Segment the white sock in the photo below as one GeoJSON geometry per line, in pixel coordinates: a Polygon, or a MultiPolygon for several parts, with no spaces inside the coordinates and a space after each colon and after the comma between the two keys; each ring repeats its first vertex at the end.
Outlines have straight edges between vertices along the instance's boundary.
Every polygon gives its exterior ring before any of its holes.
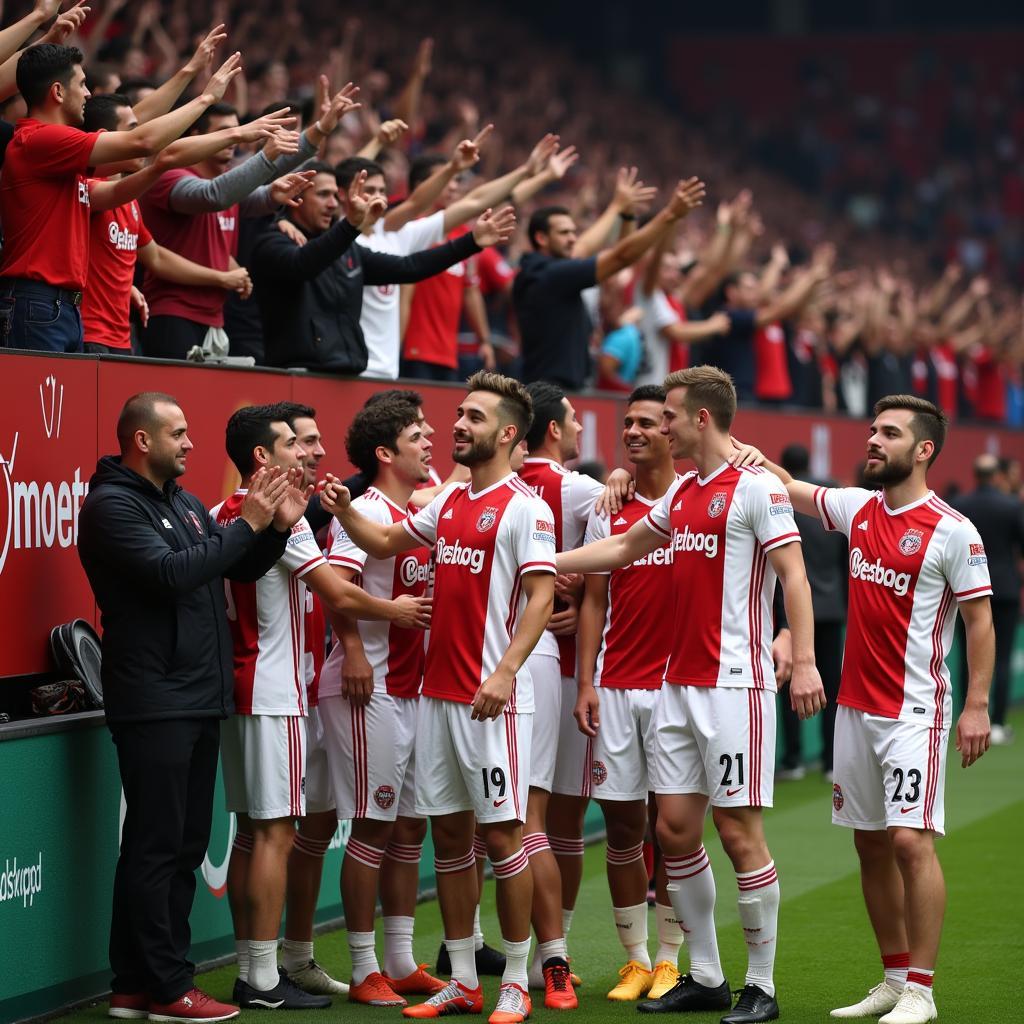
{"type": "Polygon", "coordinates": [[[613,915],[619,939],[625,950],[628,959],[637,961],[647,970],[652,969],[647,947],[648,937],[648,908],[646,903],[625,907],[613,907],[613,915]]]}
{"type": "Polygon", "coordinates": [[[668,893],[677,918],[685,924],[690,957],[690,974],[698,983],[711,987],[719,987],[725,979],[720,960],[714,918],[716,891],[715,882],[705,850],[702,845],[696,852],[682,857],[663,857],[669,881],[668,893]]]}
{"type": "Polygon", "coordinates": [[[248,939],[235,940],[235,946],[238,965],[238,975],[240,980],[247,982],[249,966],[248,939]]]}
{"type": "Polygon", "coordinates": [[[736,873],[739,888],[738,911],[748,949],[748,966],[745,984],[758,986],[770,995],[774,995],[773,971],[776,949],[778,912],[780,901],[780,890],[773,860],[766,866],[753,872],[736,873]]]}
{"type": "Polygon", "coordinates": [[[537,951],[537,956],[542,968],[551,958],[559,958],[567,961],[567,954],[565,941],[564,937],[538,944],[537,951]]]}
{"type": "Polygon", "coordinates": [[[281,964],[287,972],[293,972],[305,967],[313,960],[313,941],[306,941],[290,940],[286,938],[282,942],[281,955],[281,964]]]}
{"type": "Polygon", "coordinates": [[[248,982],[250,986],[262,992],[266,992],[275,988],[279,981],[277,966],[277,940],[248,940],[248,982]]]}
{"type": "Polygon", "coordinates": [[[389,977],[395,979],[403,979],[414,973],[418,967],[413,955],[414,918],[405,916],[385,916],[382,920],[384,940],[384,973],[389,977]]]}
{"type": "Polygon", "coordinates": [[[451,978],[459,982],[468,989],[475,989],[479,987],[479,981],[476,970],[475,953],[475,946],[473,936],[456,939],[445,939],[445,944],[449,954],[451,965],[451,978]]]}
{"type": "Polygon", "coordinates": [[[478,903],[474,912],[473,934],[475,951],[482,950],[484,943],[484,939],[480,919],[480,907],[478,903]]]}
{"type": "Polygon", "coordinates": [[[562,908],[563,936],[567,939],[571,926],[574,914],[574,908],[570,909],[562,908]]]}
{"type": "Polygon", "coordinates": [[[348,931],[347,936],[350,953],[352,972],[352,984],[358,985],[364,981],[367,976],[379,970],[375,947],[375,935],[374,931],[362,932],[348,931]]]}
{"type": "Polygon", "coordinates": [[[669,962],[677,966],[679,957],[679,952],[684,940],[684,935],[677,916],[672,907],[659,904],[655,905],[659,946],[654,963],[669,962]]]}
{"type": "Polygon", "coordinates": [[[527,962],[530,950],[531,940],[528,938],[521,941],[513,941],[503,940],[503,946],[506,958],[506,963],[502,978],[502,984],[514,983],[523,989],[528,990],[527,962]]]}

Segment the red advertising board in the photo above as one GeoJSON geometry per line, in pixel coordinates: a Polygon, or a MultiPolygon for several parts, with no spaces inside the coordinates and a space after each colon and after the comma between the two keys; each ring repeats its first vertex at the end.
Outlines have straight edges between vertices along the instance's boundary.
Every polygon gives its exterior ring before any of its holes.
{"type": "MultiPolygon", "coordinates": [[[[176,396],[186,414],[194,447],[183,484],[211,506],[232,491],[238,478],[224,451],[224,428],[230,413],[243,405],[289,399],[316,407],[327,455],[322,466],[341,475],[350,471],[344,451],[344,437],[353,415],[372,392],[395,385],[293,374],[75,356],[47,357],[0,352],[0,378],[3,382],[0,421],[0,607],[5,641],[0,646],[0,677],[50,670],[47,641],[51,626],[77,616],[95,620],[96,609],[75,549],[77,515],[98,456],[116,451],[115,424],[124,399],[141,390],[161,390],[176,396]]],[[[741,410],[735,425],[736,434],[775,457],[787,443],[804,443],[812,452],[814,474],[849,482],[862,462],[867,431],[865,423],[810,415],[741,410]]],[[[1024,435],[1017,432],[955,425],[932,475],[932,485],[941,493],[951,481],[969,485],[971,460],[983,450],[1024,458],[1024,435]]],[[[580,397],[572,398],[584,428],[582,456],[612,466],[620,463],[621,397],[580,397]]],[[[451,428],[463,390],[458,385],[430,385],[411,383],[423,396],[425,413],[435,429],[435,464],[442,475],[451,467],[451,428]]]]}

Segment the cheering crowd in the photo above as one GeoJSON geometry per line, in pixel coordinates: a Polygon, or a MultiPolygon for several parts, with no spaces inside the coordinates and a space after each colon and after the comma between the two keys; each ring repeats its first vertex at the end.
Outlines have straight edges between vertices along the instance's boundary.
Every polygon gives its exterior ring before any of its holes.
{"type": "Polygon", "coordinates": [[[629,392],[688,365],[711,364],[731,372],[742,401],[864,415],[884,393],[906,392],[934,401],[949,415],[1010,424],[1024,423],[1021,295],[960,248],[944,271],[914,258],[868,225],[855,242],[822,205],[755,165],[739,170],[733,152],[677,125],[658,105],[613,91],[573,57],[497,13],[454,5],[439,29],[426,14],[387,1],[371,29],[356,19],[325,21],[316,3],[253,3],[237,14],[226,4],[206,5],[110,2],[92,11],[83,2],[61,14],[59,0],[40,1],[0,35],[4,161],[0,179],[0,334],[8,348],[185,358],[246,357],[256,364],[389,378],[457,380],[478,369],[499,368],[513,377],[629,392]],[[516,63],[483,68],[479,40],[501,38],[509,51],[535,55],[524,81],[516,63]],[[695,180],[678,187],[680,155],[709,182],[715,202],[690,217],[695,180]]]}

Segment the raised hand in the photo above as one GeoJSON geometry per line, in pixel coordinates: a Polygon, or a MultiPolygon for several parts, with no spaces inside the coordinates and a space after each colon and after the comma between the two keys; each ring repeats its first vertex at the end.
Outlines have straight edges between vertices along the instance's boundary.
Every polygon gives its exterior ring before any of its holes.
{"type": "Polygon", "coordinates": [[[361,104],[355,101],[361,89],[349,82],[331,97],[325,110],[322,110],[316,125],[317,129],[325,136],[331,134],[345,114],[360,109],[361,104]]]}
{"type": "Polygon", "coordinates": [[[560,139],[558,135],[547,133],[536,143],[531,152],[526,164],[528,176],[532,177],[538,175],[548,166],[550,161],[558,149],[560,139]]]}
{"type": "Polygon", "coordinates": [[[214,53],[227,36],[224,24],[216,24],[199,44],[194,54],[184,66],[184,70],[194,76],[211,64],[214,53]]]}
{"type": "Polygon", "coordinates": [[[204,97],[210,97],[210,102],[220,102],[232,80],[242,71],[241,60],[241,53],[237,51],[231,55],[211,77],[204,89],[204,97]]]}
{"type": "Polygon", "coordinates": [[[286,474],[286,485],[275,512],[273,520],[275,528],[281,531],[290,530],[304,514],[310,498],[313,492],[313,486],[302,489],[303,469],[293,466],[286,474]]]}
{"type": "Polygon", "coordinates": [[[621,214],[634,215],[638,208],[646,207],[653,199],[657,192],[656,188],[645,186],[643,182],[638,179],[638,169],[634,167],[620,169],[617,174],[614,196],[612,202],[621,214]]]}
{"type": "Polygon", "coordinates": [[[65,12],[59,15],[47,33],[39,41],[61,45],[79,29],[91,12],[91,8],[84,5],[84,0],[81,0],[65,12]]]}
{"type": "Polygon", "coordinates": [[[548,170],[553,176],[555,180],[562,180],[570,169],[580,158],[575,146],[571,145],[552,154],[548,162],[548,170]]]}
{"type": "Polygon", "coordinates": [[[272,162],[282,155],[292,155],[298,152],[300,143],[300,136],[298,132],[278,128],[271,132],[263,151],[266,158],[272,162]]]}
{"type": "Polygon", "coordinates": [[[263,117],[256,119],[237,128],[239,141],[243,143],[252,143],[259,142],[273,135],[280,129],[286,129],[295,124],[297,118],[288,114],[289,108],[285,107],[263,117]]]}
{"type": "Polygon", "coordinates": [[[666,208],[672,220],[682,219],[701,205],[706,194],[706,185],[695,176],[679,182],[666,208]]]}
{"type": "Polygon", "coordinates": [[[415,77],[422,79],[426,78],[432,69],[432,60],[434,45],[434,40],[430,37],[426,37],[420,43],[417,52],[413,73],[415,77]]]}
{"type": "Polygon", "coordinates": [[[351,494],[346,486],[336,477],[328,473],[320,491],[321,507],[331,515],[336,516],[351,505],[351,494]]]}
{"type": "Polygon", "coordinates": [[[485,211],[477,221],[473,229],[473,237],[477,244],[482,248],[504,243],[511,238],[516,226],[515,212],[511,206],[507,206],[495,212],[489,210],[485,211]]]}
{"type": "Polygon", "coordinates": [[[473,167],[480,159],[480,148],[494,129],[493,124],[488,124],[471,140],[462,140],[457,145],[452,158],[451,163],[457,173],[461,173],[473,167]]]}
{"type": "Polygon", "coordinates": [[[279,468],[275,467],[270,469],[261,468],[253,474],[239,512],[239,516],[246,521],[255,532],[259,532],[267,528],[273,520],[288,481],[283,477],[279,468]]]}
{"type": "Polygon", "coordinates": [[[347,220],[353,227],[360,228],[368,217],[374,219],[382,215],[387,210],[387,201],[385,196],[379,196],[370,197],[363,190],[367,177],[367,171],[362,171],[352,179],[347,196],[348,201],[347,220]]]}
{"type": "Polygon", "coordinates": [[[275,180],[270,187],[270,194],[275,203],[295,207],[301,205],[301,195],[312,186],[315,172],[310,171],[289,173],[275,180]]]}
{"type": "Polygon", "coordinates": [[[393,145],[408,130],[409,126],[405,122],[400,119],[391,119],[382,123],[377,130],[376,136],[377,141],[383,146],[393,145]]]}

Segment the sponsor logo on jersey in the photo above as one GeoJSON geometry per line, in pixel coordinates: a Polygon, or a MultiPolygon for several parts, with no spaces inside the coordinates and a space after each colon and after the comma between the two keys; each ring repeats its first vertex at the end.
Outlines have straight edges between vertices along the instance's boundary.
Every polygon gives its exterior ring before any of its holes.
{"type": "Polygon", "coordinates": [[[841,787],[839,784],[834,784],[832,799],[834,810],[837,812],[841,811],[844,804],[844,799],[841,787]]]}
{"type": "Polygon", "coordinates": [[[436,565],[467,566],[473,574],[478,574],[482,571],[485,558],[485,551],[480,548],[475,548],[462,544],[457,538],[453,544],[447,543],[443,538],[439,538],[435,550],[436,565]]]}
{"type": "Polygon", "coordinates": [[[873,583],[891,589],[899,596],[905,596],[908,592],[912,577],[912,573],[898,572],[890,567],[885,566],[879,557],[873,563],[866,560],[864,554],[858,546],[850,551],[849,565],[851,578],[873,583]]]}
{"type": "Polygon", "coordinates": [[[475,526],[479,532],[485,532],[492,528],[497,519],[498,513],[498,509],[494,507],[486,507],[480,515],[475,526]]]}
{"type": "Polygon", "coordinates": [[[554,531],[554,523],[539,519],[535,521],[535,530],[532,534],[533,539],[553,544],[557,543],[554,531]]]}
{"type": "Polygon", "coordinates": [[[195,512],[190,509],[188,515],[199,536],[204,536],[204,533],[202,524],[195,512]]]}
{"type": "Polygon", "coordinates": [[[599,786],[606,782],[608,777],[608,772],[605,763],[599,760],[592,761],[592,781],[594,785],[599,786]]]}
{"type": "Polygon", "coordinates": [[[389,785],[382,785],[377,788],[374,793],[374,800],[380,808],[386,810],[392,807],[395,801],[395,790],[389,785]]]}
{"type": "Polygon", "coordinates": [[[774,516],[786,514],[792,514],[793,509],[788,493],[770,493],[770,515],[774,516]]]}
{"type": "Polygon", "coordinates": [[[687,524],[682,532],[676,530],[673,535],[673,551],[694,552],[703,552],[710,560],[717,556],[719,547],[717,534],[709,533],[695,533],[687,524]]]}
{"type": "Polygon", "coordinates": [[[923,541],[923,531],[914,529],[908,529],[898,543],[898,548],[902,554],[909,557],[917,553],[921,548],[923,541]]]}
{"type": "Polygon", "coordinates": [[[172,529],[172,524],[166,518],[161,518],[161,522],[165,529],[172,529]]]}
{"type": "Polygon", "coordinates": [[[90,206],[90,200],[89,187],[87,182],[79,179],[78,184],[78,199],[79,203],[86,206],[90,206]]]}
{"type": "Polygon", "coordinates": [[[116,222],[111,222],[108,229],[108,239],[117,251],[122,251],[133,252],[138,250],[138,232],[131,232],[126,229],[120,230],[116,222]]]}
{"type": "Polygon", "coordinates": [[[969,556],[967,560],[969,566],[985,565],[988,561],[983,544],[972,544],[969,545],[969,556]]]}
{"type": "Polygon", "coordinates": [[[236,218],[233,216],[226,216],[222,213],[218,213],[217,216],[219,226],[222,232],[234,232],[236,228],[236,218]]]}
{"type": "Polygon", "coordinates": [[[666,545],[655,549],[632,563],[633,567],[642,567],[654,565],[671,565],[673,561],[673,550],[671,546],[666,545]]]}
{"type": "Polygon", "coordinates": [[[429,579],[429,563],[421,562],[417,557],[407,557],[401,560],[399,568],[399,576],[403,584],[407,587],[411,587],[417,583],[427,583],[429,579]]]}
{"type": "Polygon", "coordinates": [[[708,506],[707,513],[710,518],[716,518],[721,515],[725,509],[727,500],[727,493],[724,491],[719,491],[714,494],[708,506]]]}

